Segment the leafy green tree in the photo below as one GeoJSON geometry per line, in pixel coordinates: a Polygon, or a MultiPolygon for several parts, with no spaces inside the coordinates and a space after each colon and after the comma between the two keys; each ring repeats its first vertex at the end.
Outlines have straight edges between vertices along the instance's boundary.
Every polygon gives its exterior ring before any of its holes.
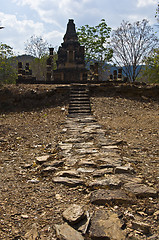
{"type": "Polygon", "coordinates": [[[146,57],[148,57],[151,52],[157,47],[158,47],[159,41],[159,40],[153,31],[152,27],[148,25],[148,22],[145,18],[144,20],[131,23],[123,21],[118,29],[113,32],[111,43],[113,50],[113,60],[118,66],[123,67],[124,65],[123,69],[125,73],[129,80],[129,81],[134,82],[136,79],[141,70],[146,57]]]}
{"type": "Polygon", "coordinates": [[[112,57],[112,50],[110,47],[110,40],[109,42],[110,36],[111,28],[107,26],[107,25],[104,19],[102,19],[100,23],[96,26],[91,26],[87,25],[81,26],[81,27],[77,29],[77,33],[80,44],[84,46],[85,48],[85,53],[86,63],[91,64],[89,63],[98,62],[102,68],[106,62],[110,61],[110,60],[112,57]]]}
{"type": "Polygon", "coordinates": [[[146,80],[147,81],[153,83],[159,83],[159,47],[158,49],[154,49],[154,51],[146,58],[145,63],[146,64],[145,68],[143,72],[143,76],[146,80]]]}
{"type": "Polygon", "coordinates": [[[0,82],[3,83],[15,83],[17,75],[17,72],[15,67],[14,66],[15,58],[13,56],[13,51],[12,47],[11,47],[6,44],[2,44],[1,42],[0,47],[0,82]]]}

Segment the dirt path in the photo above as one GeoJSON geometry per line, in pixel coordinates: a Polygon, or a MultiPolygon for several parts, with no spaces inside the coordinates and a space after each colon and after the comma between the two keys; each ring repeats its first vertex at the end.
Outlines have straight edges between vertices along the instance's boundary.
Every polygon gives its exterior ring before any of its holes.
{"type": "MultiPolygon", "coordinates": [[[[1,132],[0,139],[0,189],[1,193],[0,200],[0,211],[1,215],[0,224],[0,239],[27,239],[27,233],[32,229],[35,223],[41,238],[42,239],[56,239],[55,234],[54,225],[63,222],[62,217],[62,212],[71,204],[75,203],[86,204],[88,200],[89,193],[81,188],[70,188],[67,186],[53,183],[52,179],[54,175],[40,176],[37,170],[36,157],[48,154],[54,155],[55,160],[61,159],[60,153],[57,147],[57,143],[66,139],[65,128],[65,123],[67,115],[67,110],[68,104],[62,106],[46,107],[42,109],[33,109],[29,111],[11,112],[0,114],[0,128],[1,132]]],[[[122,140],[119,146],[122,153],[123,158],[129,158],[132,162],[133,167],[141,174],[148,186],[153,187],[158,191],[159,167],[158,145],[159,123],[159,112],[158,103],[154,101],[140,101],[117,97],[93,97],[91,100],[93,113],[97,120],[103,127],[106,137],[116,141],[122,140]]],[[[140,202],[138,206],[135,205],[130,211],[136,219],[147,222],[152,228],[153,239],[157,239],[157,225],[159,204],[157,199],[149,198],[140,202]]],[[[135,231],[136,239],[148,239],[139,231],[135,231]]]]}

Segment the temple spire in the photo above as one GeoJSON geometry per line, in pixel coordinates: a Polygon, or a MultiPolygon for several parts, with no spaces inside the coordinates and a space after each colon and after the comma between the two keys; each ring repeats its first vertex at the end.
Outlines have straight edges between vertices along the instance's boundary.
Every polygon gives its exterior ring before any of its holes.
{"type": "Polygon", "coordinates": [[[64,42],[71,41],[78,41],[78,39],[75,27],[74,20],[73,19],[69,19],[69,21],[67,25],[66,35],[65,33],[64,38],[64,42]]]}

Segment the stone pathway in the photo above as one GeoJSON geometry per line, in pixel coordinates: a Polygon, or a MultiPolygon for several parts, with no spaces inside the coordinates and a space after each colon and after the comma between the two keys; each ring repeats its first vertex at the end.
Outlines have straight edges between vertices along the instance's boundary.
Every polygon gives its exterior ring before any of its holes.
{"type": "MultiPolygon", "coordinates": [[[[46,158],[36,160],[42,163],[41,173],[46,174],[49,172],[54,172],[53,182],[66,185],[71,187],[75,187],[82,184],[90,193],[89,198],[90,203],[99,206],[107,206],[107,208],[96,210],[92,216],[90,216],[89,212],[83,212],[82,207],[77,205],[71,206],[64,214],[64,218],[67,222],[62,225],[57,225],[56,230],[58,239],[74,240],[91,239],[117,239],[115,240],[129,239],[124,225],[121,223],[119,213],[114,209],[118,209],[118,206],[130,206],[137,203],[138,199],[149,198],[147,197],[156,198],[157,196],[157,191],[152,187],[147,186],[140,175],[135,171],[127,159],[127,161],[123,160],[119,147],[120,142],[114,142],[106,136],[105,132],[91,113],[88,100],[88,97],[83,89],[78,94],[77,89],[72,91],[69,113],[62,132],[65,134],[65,141],[58,143],[58,149],[62,155],[62,160],[53,163],[46,158]],[[85,97],[86,103],[86,109],[84,110],[80,107],[85,97]],[[61,171],[61,165],[63,166],[61,171]]],[[[149,234],[151,226],[135,221],[132,224],[133,228],[143,232],[145,234],[149,234]]]]}

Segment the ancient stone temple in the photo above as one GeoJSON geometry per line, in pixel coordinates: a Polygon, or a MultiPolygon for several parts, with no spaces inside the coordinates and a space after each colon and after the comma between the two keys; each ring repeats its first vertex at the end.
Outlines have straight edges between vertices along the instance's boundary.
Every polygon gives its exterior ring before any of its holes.
{"type": "Polygon", "coordinates": [[[54,75],[54,81],[74,82],[85,81],[87,80],[87,71],[85,67],[84,52],[84,46],[80,46],[77,35],[75,27],[74,20],[70,19],[67,25],[67,29],[63,39],[64,41],[59,48],[58,51],[57,70],[54,70],[53,77],[54,75]]]}

